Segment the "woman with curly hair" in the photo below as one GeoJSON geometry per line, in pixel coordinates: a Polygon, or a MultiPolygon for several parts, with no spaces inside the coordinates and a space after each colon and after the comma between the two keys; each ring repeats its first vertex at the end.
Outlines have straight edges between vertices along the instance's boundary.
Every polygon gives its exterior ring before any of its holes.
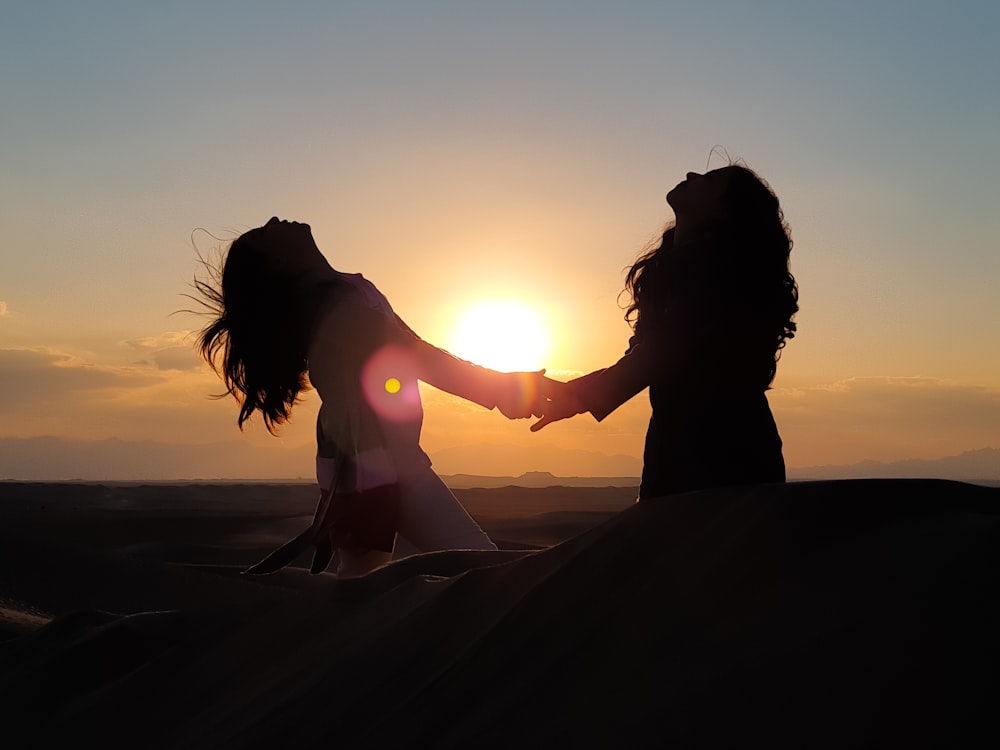
{"type": "Polygon", "coordinates": [[[196,280],[195,288],[212,312],[212,319],[199,336],[199,351],[225,382],[226,391],[240,403],[239,428],[258,411],[271,434],[288,419],[300,393],[312,385],[322,401],[317,424],[317,476],[321,495],[311,527],[246,572],[257,574],[274,572],[314,545],[312,572],[323,572],[333,557],[339,575],[360,575],[390,560],[397,532],[422,551],[449,549],[497,549],[431,468],[431,462],[419,445],[423,413],[417,383],[418,379],[515,419],[541,414],[541,373],[502,373],[473,365],[423,341],[395,314],[386,298],[364,276],[335,271],[317,247],[309,225],[275,219],[234,239],[222,263],[209,280],[196,280]]]}
{"type": "Polygon", "coordinates": [[[666,195],[676,220],[664,230],[660,244],[640,258],[626,274],[626,289],[632,296],[625,316],[634,330],[626,353],[616,364],[564,384],[546,383],[549,400],[544,417],[530,428],[535,432],[550,423],[588,411],[599,421],[648,386],[652,412],[645,443],[639,499],[710,487],[785,481],[781,441],[765,393],[773,382],[780,353],[797,328],[793,318],[798,309],[798,286],[789,270],[790,238],[777,197],[755,173],[743,166],[731,165],[702,174],[691,173],[666,195]]]}

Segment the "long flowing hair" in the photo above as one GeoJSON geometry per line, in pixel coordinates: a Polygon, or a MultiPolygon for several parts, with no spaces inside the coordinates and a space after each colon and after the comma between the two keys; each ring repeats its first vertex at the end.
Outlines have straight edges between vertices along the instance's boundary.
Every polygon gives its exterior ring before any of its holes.
{"type": "Polygon", "coordinates": [[[279,267],[268,261],[269,255],[261,234],[252,229],[233,241],[218,264],[201,259],[209,277],[194,279],[195,299],[208,311],[210,319],[197,338],[197,351],[223,380],[226,390],[217,397],[233,396],[240,405],[238,424],[240,429],[259,410],[269,433],[276,434],[278,425],[287,422],[300,393],[308,389],[307,356],[312,325],[319,296],[315,293],[303,296],[293,279],[282,275],[279,267]]]}
{"type": "Polygon", "coordinates": [[[773,380],[781,351],[798,330],[793,317],[798,310],[798,287],[789,267],[792,240],[777,197],[768,185],[750,169],[736,164],[721,168],[728,173],[726,191],[708,241],[689,248],[674,248],[674,224],[665,227],[659,244],[641,256],[626,273],[625,288],[631,298],[624,315],[636,334],[654,333],[669,313],[670,299],[685,289],[715,287],[728,295],[749,301],[773,332],[775,350],[768,386],[773,380]]]}

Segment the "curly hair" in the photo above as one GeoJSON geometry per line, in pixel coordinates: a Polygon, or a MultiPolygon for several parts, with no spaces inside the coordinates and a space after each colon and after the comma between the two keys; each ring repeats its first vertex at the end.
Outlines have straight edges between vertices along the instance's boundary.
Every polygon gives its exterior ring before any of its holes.
{"type": "Polygon", "coordinates": [[[211,316],[210,322],[200,331],[196,349],[225,383],[226,391],[217,397],[233,396],[240,405],[238,423],[240,430],[256,411],[260,412],[267,430],[277,435],[277,426],[287,422],[300,393],[308,389],[307,356],[314,300],[302,296],[291,279],[283,278],[268,260],[259,230],[250,230],[233,241],[218,266],[202,259],[209,279],[195,279],[193,284],[198,300],[211,316]]]}
{"type": "Polygon", "coordinates": [[[789,268],[792,241],[777,197],[768,185],[750,169],[740,165],[730,165],[717,170],[726,174],[726,187],[709,240],[693,249],[674,248],[674,224],[664,228],[659,244],[642,255],[628,270],[625,279],[625,290],[632,297],[624,315],[636,334],[658,329],[667,314],[670,299],[685,289],[713,286],[728,295],[752,301],[754,309],[762,313],[762,322],[773,331],[775,350],[768,385],[773,379],[781,351],[798,330],[793,317],[798,310],[798,286],[789,268]]]}

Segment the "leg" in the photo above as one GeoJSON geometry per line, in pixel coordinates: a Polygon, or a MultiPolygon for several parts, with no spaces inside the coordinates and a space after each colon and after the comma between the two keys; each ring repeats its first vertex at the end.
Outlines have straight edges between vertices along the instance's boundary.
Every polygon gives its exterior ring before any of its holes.
{"type": "Polygon", "coordinates": [[[496,546],[468,513],[455,496],[431,468],[425,472],[401,481],[401,500],[398,521],[398,533],[423,552],[452,549],[497,550],[496,546]]]}

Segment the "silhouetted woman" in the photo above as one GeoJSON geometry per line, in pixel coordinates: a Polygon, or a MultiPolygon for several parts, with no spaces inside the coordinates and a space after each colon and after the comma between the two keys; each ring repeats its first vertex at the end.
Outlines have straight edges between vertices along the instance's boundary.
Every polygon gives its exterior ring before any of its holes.
{"type": "Polygon", "coordinates": [[[626,288],[632,296],[626,315],[634,330],[627,352],[616,364],[562,385],[549,381],[550,401],[543,418],[531,428],[538,431],[548,423],[588,411],[599,421],[648,386],[652,412],[645,443],[639,499],[703,488],[786,480],[781,441],[765,393],[772,383],[782,348],[795,333],[798,289],[789,267],[791,242],[777,198],[767,185],[746,167],[732,165],[701,174],[691,173],[666,195],[676,220],[663,231],[661,244],[640,258],[626,274],[626,288]]]}
{"type": "Polygon", "coordinates": [[[312,572],[323,571],[335,554],[340,575],[362,574],[390,560],[397,531],[421,551],[448,549],[497,549],[431,468],[431,462],[419,445],[422,415],[417,379],[515,418],[530,417],[539,389],[540,373],[500,373],[470,364],[424,342],[396,316],[385,297],[361,275],[336,272],[318,249],[308,225],[272,218],[265,226],[248,231],[231,243],[221,268],[208,281],[196,280],[195,286],[214,313],[198,340],[201,354],[223,378],[227,391],[240,402],[239,427],[258,411],[270,433],[287,420],[300,392],[312,384],[322,400],[317,426],[317,477],[321,492],[313,522],[308,529],[246,572],[271,573],[315,545],[312,572]]]}

